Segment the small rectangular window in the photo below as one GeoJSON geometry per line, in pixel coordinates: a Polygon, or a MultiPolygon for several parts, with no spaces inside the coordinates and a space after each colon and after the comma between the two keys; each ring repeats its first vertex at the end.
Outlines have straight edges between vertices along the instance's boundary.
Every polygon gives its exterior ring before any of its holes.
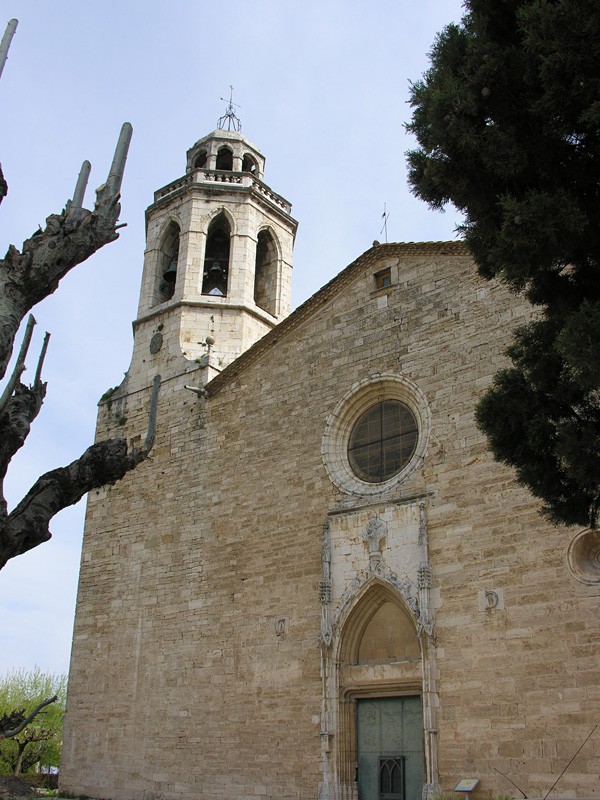
{"type": "Polygon", "coordinates": [[[391,270],[392,269],[388,268],[375,274],[375,283],[376,289],[382,289],[391,286],[391,270]]]}

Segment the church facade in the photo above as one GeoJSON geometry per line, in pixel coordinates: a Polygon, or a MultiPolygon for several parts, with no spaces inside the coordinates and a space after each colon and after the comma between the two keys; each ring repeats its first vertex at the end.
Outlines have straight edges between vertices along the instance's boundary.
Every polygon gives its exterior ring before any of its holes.
{"type": "MultiPolygon", "coordinates": [[[[521,790],[529,796],[544,796],[600,717],[600,543],[597,532],[556,528],[541,517],[538,504],[491,455],[474,421],[474,405],[504,361],[513,328],[531,318],[531,308],[501,285],[482,281],[462,243],[376,244],[290,315],[293,238],[297,227],[288,202],[264,183],[264,155],[236,130],[216,130],[188,150],[185,176],[159,190],[147,212],[147,242],[132,361],[123,383],[100,402],[96,437],[126,436],[134,445],[145,437],[152,382],[160,374],[157,438],[150,458],[117,484],[89,495],[65,722],[61,785],[74,793],[117,800],[244,799],[416,800],[470,779],[474,799],[521,790]]],[[[600,735],[595,732],[559,781],[554,797],[600,797],[600,735]]]]}

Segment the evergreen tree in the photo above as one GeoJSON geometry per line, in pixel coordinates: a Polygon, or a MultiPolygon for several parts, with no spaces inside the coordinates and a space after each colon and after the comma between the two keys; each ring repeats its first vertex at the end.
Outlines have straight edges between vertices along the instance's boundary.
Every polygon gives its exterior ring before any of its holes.
{"type": "Polygon", "coordinates": [[[499,373],[477,409],[477,419],[497,459],[516,467],[518,480],[544,501],[544,511],[555,522],[594,524],[600,503],[600,12],[598,0],[467,0],[462,23],[449,25],[438,36],[430,55],[432,67],[412,88],[413,118],[408,127],[421,146],[408,154],[410,182],[415,194],[437,209],[451,202],[465,215],[461,230],[483,277],[504,279],[539,308],[538,320],[517,331],[509,354],[513,366],[499,373]]]}

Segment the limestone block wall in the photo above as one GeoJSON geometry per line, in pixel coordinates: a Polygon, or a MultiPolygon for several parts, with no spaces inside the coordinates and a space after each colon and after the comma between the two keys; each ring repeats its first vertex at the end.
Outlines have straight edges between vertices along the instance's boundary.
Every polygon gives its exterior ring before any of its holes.
{"type": "MultiPolygon", "coordinates": [[[[480,282],[469,259],[454,248],[391,245],[373,249],[285,322],[274,337],[262,340],[210,384],[207,400],[183,390],[186,375],[171,375],[161,389],[157,438],[153,457],[115,486],[90,495],[84,541],[61,774],[61,785],[79,794],[121,800],[196,798],[316,798],[343,725],[337,718],[326,749],[322,743],[321,610],[323,524],[334,519],[340,587],[365,565],[355,514],[390,508],[412,516],[403,529],[414,538],[417,523],[408,498],[425,497],[435,621],[428,646],[434,651],[436,728],[427,734],[434,740],[436,784],[447,790],[468,774],[482,778],[475,799],[512,790],[495,770],[505,772],[532,797],[546,791],[600,714],[598,655],[598,588],[575,582],[565,566],[565,551],[573,532],[547,524],[529,494],[514,483],[512,472],[494,462],[473,422],[474,405],[503,360],[512,328],[530,316],[529,307],[502,287],[480,282]],[[357,497],[339,490],[331,481],[320,452],[327,419],[350,387],[374,375],[394,373],[408,377],[422,391],[431,412],[431,429],[424,459],[400,484],[383,496],[357,497]],[[373,273],[389,265],[393,279],[390,288],[376,290],[373,273]],[[481,605],[481,592],[495,590],[501,602],[494,609],[481,605]]],[[[98,436],[123,430],[132,437],[144,435],[149,391],[143,388],[126,397],[126,422],[119,427],[113,410],[101,409],[98,436]]],[[[591,797],[597,792],[597,745],[575,762],[560,783],[562,796],[591,797]]],[[[402,567],[402,548],[384,555],[402,567]]]]}
{"type": "MultiPolygon", "coordinates": [[[[152,459],[126,482],[90,497],[73,654],[73,670],[65,746],[63,784],[94,797],[230,797],[283,796],[292,789],[297,796],[313,797],[319,774],[318,663],[315,633],[320,615],[312,573],[318,578],[320,543],[317,529],[313,557],[306,560],[306,532],[279,530],[277,511],[269,511],[268,496],[282,490],[260,479],[260,464],[252,459],[253,442],[236,450],[236,432],[207,426],[207,409],[176,380],[162,386],[159,415],[162,422],[152,459]],[[233,489],[228,482],[248,470],[246,484],[233,489]],[[316,708],[316,720],[305,714],[306,705],[316,708]],[[295,613],[298,600],[302,603],[302,614],[295,613]]],[[[134,435],[144,430],[147,400],[140,394],[127,398],[127,431],[134,435]]],[[[99,436],[117,427],[99,419],[99,436]]],[[[300,497],[289,510],[300,514],[300,497]]]]}

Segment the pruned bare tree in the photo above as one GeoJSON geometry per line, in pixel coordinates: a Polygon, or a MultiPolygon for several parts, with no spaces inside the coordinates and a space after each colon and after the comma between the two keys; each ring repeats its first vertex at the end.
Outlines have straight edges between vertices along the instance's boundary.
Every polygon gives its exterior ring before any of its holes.
{"type": "MultiPolygon", "coordinates": [[[[35,320],[30,314],[16,362],[0,396],[0,569],[11,559],[50,539],[49,522],[57,512],[76,502],[90,490],[118,480],[146,458],[153,444],[160,378],[155,379],[151,400],[148,432],[143,448],[128,448],[125,438],[116,438],[94,444],[79,458],[67,466],[53,470],[41,476],[14,509],[9,511],[3,489],[4,479],[13,456],[25,443],[32,422],[40,411],[46,392],[46,384],[42,380],[42,367],[49,336],[46,334],[32,385],[25,385],[21,380],[35,320]]],[[[124,123],[107,180],[96,192],[96,202],[92,211],[85,209],[83,203],[90,165],[84,162],[73,197],[61,213],[49,215],[44,230],[39,230],[23,243],[21,252],[11,244],[4,258],[0,260],[0,380],[5,376],[21,323],[33,307],[56,290],[61,279],[74,267],[84,261],[100,248],[118,238],[118,227],[120,190],[132,129],[130,123],[124,123]]],[[[17,22],[12,19],[0,44],[0,76],[17,22]]],[[[0,204],[9,189],[0,166],[0,204]]]]}
{"type": "MultiPolygon", "coordinates": [[[[10,738],[14,738],[19,734],[35,719],[42,709],[58,700],[58,694],[41,701],[28,715],[24,709],[12,711],[0,717],[0,741],[10,738]]],[[[28,740],[33,742],[33,739],[28,740]]]]}

